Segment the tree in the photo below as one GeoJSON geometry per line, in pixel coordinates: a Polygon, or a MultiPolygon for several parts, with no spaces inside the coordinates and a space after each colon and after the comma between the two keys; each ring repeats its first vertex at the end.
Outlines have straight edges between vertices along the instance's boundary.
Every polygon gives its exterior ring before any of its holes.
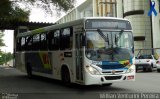
{"type": "Polygon", "coordinates": [[[59,12],[64,11],[68,11],[68,10],[73,8],[74,6],[74,4],[75,0],[0,0],[0,18],[10,19],[27,20],[29,19],[29,15],[30,11],[33,6],[41,8],[47,13],[53,14],[53,12],[61,13],[59,12]],[[22,8],[22,3],[25,7],[22,8]]]}
{"type": "MultiPolygon", "coordinates": [[[[4,33],[0,31],[0,47],[1,49],[1,47],[5,46],[5,42],[4,44],[2,37],[3,39],[4,33]]],[[[2,53],[3,53],[0,48],[0,54],[0,59],[2,57],[2,53]]]]}
{"type": "Polygon", "coordinates": [[[29,17],[29,10],[25,10],[16,5],[11,1],[7,0],[1,0],[0,3],[0,18],[2,19],[11,20],[15,20],[28,21],[29,17]]]}
{"type": "Polygon", "coordinates": [[[0,32],[0,47],[1,47],[5,46],[5,42],[4,44],[3,39],[4,33],[2,32],[0,32]]]}
{"type": "Polygon", "coordinates": [[[3,53],[5,52],[1,53],[0,57],[1,55],[0,60],[0,65],[5,64],[9,61],[13,59],[13,54],[9,53],[3,53]]]}
{"type": "Polygon", "coordinates": [[[22,3],[27,5],[25,6],[30,5],[39,7],[43,9],[47,12],[52,12],[54,10],[58,12],[61,10],[63,11],[67,11],[73,8],[75,3],[75,0],[14,0],[15,4],[18,4],[15,2],[21,2],[22,3]]]}

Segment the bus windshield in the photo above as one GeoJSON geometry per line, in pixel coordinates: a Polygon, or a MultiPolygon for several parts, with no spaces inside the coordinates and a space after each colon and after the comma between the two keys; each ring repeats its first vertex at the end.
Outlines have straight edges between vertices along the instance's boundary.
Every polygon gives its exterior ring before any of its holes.
{"type": "Polygon", "coordinates": [[[85,54],[86,52],[86,57],[90,59],[90,60],[99,61],[116,61],[129,60],[132,56],[133,58],[133,53],[132,51],[133,47],[133,43],[132,32],[123,31],[104,31],[98,30],[96,31],[87,31],[86,34],[86,49],[85,54]]]}

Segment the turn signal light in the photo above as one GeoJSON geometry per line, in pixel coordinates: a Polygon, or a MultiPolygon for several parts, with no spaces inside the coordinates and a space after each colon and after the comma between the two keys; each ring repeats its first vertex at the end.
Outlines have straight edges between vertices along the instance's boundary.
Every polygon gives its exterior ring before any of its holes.
{"type": "Polygon", "coordinates": [[[134,79],[134,75],[130,75],[132,76],[127,76],[127,80],[129,80],[134,79]]]}
{"type": "Polygon", "coordinates": [[[126,66],[130,64],[130,63],[131,62],[127,61],[123,64],[126,66]]]}

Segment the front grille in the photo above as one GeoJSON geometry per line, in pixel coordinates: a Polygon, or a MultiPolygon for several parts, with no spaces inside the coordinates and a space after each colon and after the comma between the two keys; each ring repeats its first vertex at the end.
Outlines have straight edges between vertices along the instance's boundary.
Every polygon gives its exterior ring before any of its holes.
{"type": "Polygon", "coordinates": [[[105,76],[105,79],[108,80],[117,80],[122,78],[122,76],[105,76]]]}
{"type": "MultiPolygon", "coordinates": [[[[102,71],[102,73],[112,73],[112,71],[102,71]]],[[[123,73],[123,71],[115,71],[115,73],[123,73]]]]}
{"type": "Polygon", "coordinates": [[[113,65],[110,64],[108,65],[102,65],[98,67],[101,67],[103,69],[118,69],[126,67],[125,66],[121,64],[111,64],[113,65]]]}
{"type": "Polygon", "coordinates": [[[150,64],[135,64],[135,66],[150,66],[150,64]]]}

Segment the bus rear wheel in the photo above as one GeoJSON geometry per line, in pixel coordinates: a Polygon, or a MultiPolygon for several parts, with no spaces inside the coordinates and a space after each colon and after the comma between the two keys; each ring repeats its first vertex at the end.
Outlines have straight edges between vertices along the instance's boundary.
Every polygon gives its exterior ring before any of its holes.
{"type": "Polygon", "coordinates": [[[30,78],[32,78],[33,74],[32,76],[32,68],[29,63],[26,64],[26,68],[27,76],[30,78]]]}
{"type": "Polygon", "coordinates": [[[69,71],[67,67],[63,68],[62,67],[61,73],[62,79],[62,81],[65,85],[69,86],[71,82],[70,79],[70,75],[69,71]]]}

